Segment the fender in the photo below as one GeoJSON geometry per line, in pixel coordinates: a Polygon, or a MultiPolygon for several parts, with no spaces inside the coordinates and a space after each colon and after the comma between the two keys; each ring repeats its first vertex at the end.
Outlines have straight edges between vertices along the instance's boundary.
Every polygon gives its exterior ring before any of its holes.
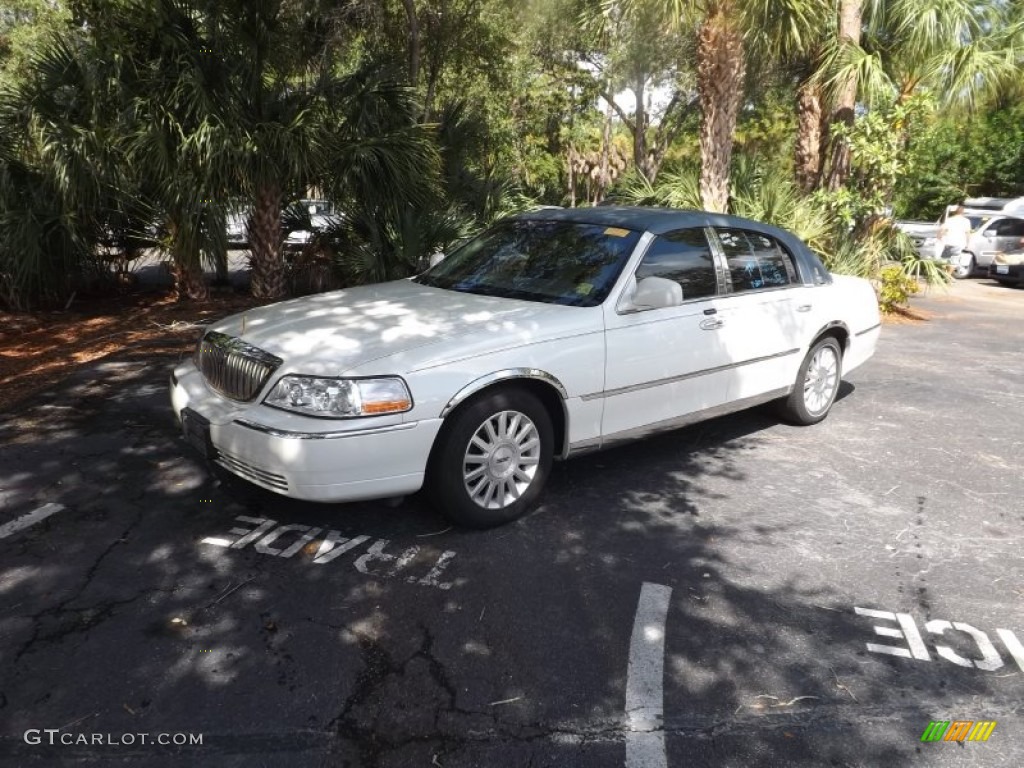
{"type": "Polygon", "coordinates": [[[498,382],[524,378],[543,381],[556,389],[564,402],[568,397],[567,390],[557,378],[543,370],[527,368],[513,368],[494,372],[483,376],[475,380],[458,391],[448,402],[439,414],[441,418],[446,417],[454,408],[476,393],[498,382]]]}

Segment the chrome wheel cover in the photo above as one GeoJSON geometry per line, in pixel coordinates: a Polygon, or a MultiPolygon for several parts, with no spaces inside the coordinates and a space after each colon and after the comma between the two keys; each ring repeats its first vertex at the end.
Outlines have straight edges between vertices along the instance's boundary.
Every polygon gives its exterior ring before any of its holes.
{"type": "Polygon", "coordinates": [[[839,378],[839,357],[835,349],[831,346],[822,346],[814,354],[807,368],[803,389],[803,395],[805,407],[811,415],[816,416],[823,412],[829,407],[837,389],[839,378]]]}
{"type": "Polygon", "coordinates": [[[481,424],[470,440],[463,461],[463,478],[466,491],[474,503],[485,509],[502,509],[516,502],[534,481],[540,462],[541,440],[536,426],[530,418],[521,412],[505,410],[494,414],[481,424]]]}

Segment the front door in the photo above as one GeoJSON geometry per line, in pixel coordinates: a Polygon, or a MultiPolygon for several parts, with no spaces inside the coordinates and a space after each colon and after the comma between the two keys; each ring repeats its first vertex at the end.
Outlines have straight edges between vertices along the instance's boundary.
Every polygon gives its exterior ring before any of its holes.
{"type": "Polygon", "coordinates": [[[638,281],[651,275],[675,280],[683,288],[680,305],[655,309],[624,311],[621,306],[606,306],[606,368],[602,433],[606,438],[627,433],[632,436],[663,427],[682,416],[723,404],[729,399],[729,353],[720,336],[722,325],[715,302],[719,287],[714,259],[704,228],[691,228],[659,235],[651,242],[634,276],[638,281]]]}

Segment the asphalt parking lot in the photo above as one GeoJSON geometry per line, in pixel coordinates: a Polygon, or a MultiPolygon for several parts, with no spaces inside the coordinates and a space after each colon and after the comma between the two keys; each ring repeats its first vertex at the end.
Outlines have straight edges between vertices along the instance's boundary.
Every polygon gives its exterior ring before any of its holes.
{"type": "Polygon", "coordinates": [[[398,504],[315,505],[282,499],[203,466],[177,437],[166,400],[167,363],[103,362],[0,419],[0,765],[106,764],[216,766],[624,766],[1024,765],[1024,364],[1024,292],[976,279],[915,303],[935,316],[927,323],[886,325],[876,358],[852,374],[827,421],[810,429],[782,425],[769,408],[752,410],[558,465],[541,509],[514,524],[482,533],[456,530],[415,497],[398,504]],[[931,721],[996,722],[988,741],[920,741],[931,721]]]}

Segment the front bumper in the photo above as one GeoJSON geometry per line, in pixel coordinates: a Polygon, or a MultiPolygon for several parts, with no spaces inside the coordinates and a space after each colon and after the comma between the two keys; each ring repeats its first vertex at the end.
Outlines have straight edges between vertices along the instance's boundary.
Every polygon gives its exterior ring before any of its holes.
{"type": "Polygon", "coordinates": [[[991,278],[999,281],[1011,283],[1019,283],[1024,282],[1024,264],[1014,264],[1010,265],[993,263],[989,267],[988,275],[991,278]],[[1000,270],[1006,270],[1002,273],[1000,270]]]}
{"type": "Polygon", "coordinates": [[[180,365],[171,376],[170,393],[172,408],[180,426],[187,427],[186,439],[222,467],[252,483],[289,497],[318,502],[343,502],[410,494],[422,488],[428,456],[441,425],[440,418],[406,422],[393,416],[348,420],[327,420],[286,413],[254,403],[235,403],[210,390],[191,361],[180,365]]]}

